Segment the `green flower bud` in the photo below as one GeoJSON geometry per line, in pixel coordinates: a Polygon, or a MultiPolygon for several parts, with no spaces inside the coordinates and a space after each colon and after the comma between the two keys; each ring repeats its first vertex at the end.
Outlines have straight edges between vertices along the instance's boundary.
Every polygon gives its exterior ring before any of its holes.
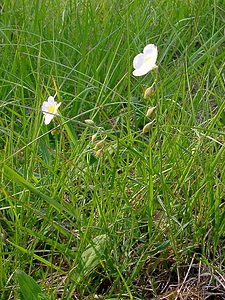
{"type": "Polygon", "coordinates": [[[95,125],[94,121],[90,119],[86,119],[84,122],[88,125],[93,126],[95,125]]]}

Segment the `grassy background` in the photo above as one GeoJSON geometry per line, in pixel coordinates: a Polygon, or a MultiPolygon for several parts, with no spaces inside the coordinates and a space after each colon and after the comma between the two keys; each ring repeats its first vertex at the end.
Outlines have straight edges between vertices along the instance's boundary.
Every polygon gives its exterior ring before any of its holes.
{"type": "Polygon", "coordinates": [[[216,286],[220,292],[224,287],[225,196],[224,133],[225,120],[224,107],[224,8],[221,1],[157,1],[151,0],[113,1],[48,1],[6,0],[1,2],[0,34],[1,42],[0,81],[0,159],[1,165],[0,222],[0,299],[19,299],[15,272],[20,268],[35,279],[51,299],[92,299],[98,295],[106,299],[149,299],[171,291],[171,286],[182,289],[188,278],[197,278],[194,287],[202,285],[200,273],[210,274],[210,284],[216,286]],[[142,51],[147,43],[155,43],[159,48],[158,70],[140,78],[132,77],[132,64],[134,56],[142,51]],[[44,126],[41,106],[48,96],[57,93],[56,100],[61,101],[60,114],[49,126],[44,126]],[[158,106],[154,117],[156,121],[149,134],[142,135],[142,127],[153,118],[144,117],[149,106],[158,106]],[[102,156],[97,160],[91,138],[96,132],[98,141],[105,139],[102,156]],[[155,92],[149,100],[143,100],[144,90],[156,80],[155,92]],[[84,119],[93,119],[96,126],[87,126],[84,119]]]}

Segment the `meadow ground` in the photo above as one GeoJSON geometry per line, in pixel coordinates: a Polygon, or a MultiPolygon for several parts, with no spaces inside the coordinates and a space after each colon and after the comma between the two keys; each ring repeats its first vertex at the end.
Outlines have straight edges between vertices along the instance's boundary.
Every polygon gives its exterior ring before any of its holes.
{"type": "Polygon", "coordinates": [[[123,0],[63,0],[50,1],[2,0],[0,6],[0,169],[0,299],[135,299],[225,299],[225,160],[224,149],[225,103],[224,73],[225,57],[224,6],[222,0],[189,1],[123,0]],[[133,76],[133,59],[148,44],[155,44],[158,48],[157,69],[139,77],[133,76]],[[57,115],[46,126],[43,121],[42,104],[51,94],[60,105],[57,115]],[[154,89],[149,99],[144,99],[144,91],[154,83],[154,89]],[[145,116],[149,107],[156,107],[154,114],[145,116]],[[153,124],[143,133],[144,126],[154,120],[153,124]]]}

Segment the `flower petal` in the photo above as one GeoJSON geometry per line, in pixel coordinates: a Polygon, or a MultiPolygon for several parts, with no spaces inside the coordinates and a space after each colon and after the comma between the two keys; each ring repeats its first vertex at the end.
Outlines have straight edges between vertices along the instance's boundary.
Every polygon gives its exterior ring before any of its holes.
{"type": "Polygon", "coordinates": [[[44,112],[48,111],[49,103],[46,101],[44,101],[42,105],[42,112],[44,112]]]}
{"type": "Polygon", "coordinates": [[[140,68],[139,68],[133,71],[133,75],[136,76],[142,76],[146,74],[153,69],[157,68],[157,67],[154,63],[154,65],[150,62],[148,63],[143,64],[140,68]]]}
{"type": "Polygon", "coordinates": [[[47,114],[49,113],[45,114],[44,115],[44,121],[45,125],[48,125],[50,123],[54,116],[53,114],[47,114]]]}
{"type": "Polygon", "coordinates": [[[134,70],[133,73],[134,76],[142,76],[148,73],[149,71],[149,69],[146,69],[145,65],[144,67],[134,70]]]}
{"type": "Polygon", "coordinates": [[[53,96],[49,96],[47,101],[49,102],[47,103],[55,104],[56,103],[54,97],[53,96]]]}
{"type": "Polygon", "coordinates": [[[154,65],[157,59],[158,53],[157,46],[153,44],[149,44],[144,48],[143,52],[145,56],[145,57],[149,57],[150,58],[151,56],[151,60],[154,61],[154,65]]]}
{"type": "Polygon", "coordinates": [[[62,102],[61,102],[57,104],[56,105],[56,113],[57,111],[60,106],[62,102]]]}
{"type": "Polygon", "coordinates": [[[152,55],[153,53],[157,53],[158,52],[157,47],[157,46],[153,44],[149,44],[145,46],[143,52],[146,56],[148,54],[152,55]]]}
{"type": "Polygon", "coordinates": [[[133,67],[136,69],[141,67],[144,61],[144,55],[145,54],[141,53],[137,55],[136,55],[133,61],[133,67]]]}

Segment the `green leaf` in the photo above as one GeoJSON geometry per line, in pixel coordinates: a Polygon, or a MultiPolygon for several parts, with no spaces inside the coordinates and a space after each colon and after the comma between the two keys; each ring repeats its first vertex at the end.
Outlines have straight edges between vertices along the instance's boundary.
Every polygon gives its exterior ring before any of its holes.
{"type": "Polygon", "coordinates": [[[32,278],[22,271],[20,270],[19,270],[16,272],[20,289],[20,299],[23,300],[41,300],[39,299],[45,300],[49,300],[49,298],[42,293],[41,290],[40,286],[35,282],[33,278],[32,278]]]}
{"type": "Polygon", "coordinates": [[[93,239],[92,243],[87,246],[86,250],[82,253],[81,257],[85,272],[93,268],[98,264],[101,257],[105,248],[106,236],[105,234],[97,236],[93,239]]]}
{"type": "Polygon", "coordinates": [[[81,257],[81,261],[78,267],[77,272],[75,272],[76,282],[79,283],[83,278],[89,272],[99,264],[105,249],[106,243],[106,234],[102,234],[94,238],[92,242],[87,246],[86,250],[82,253],[81,257]]]}

